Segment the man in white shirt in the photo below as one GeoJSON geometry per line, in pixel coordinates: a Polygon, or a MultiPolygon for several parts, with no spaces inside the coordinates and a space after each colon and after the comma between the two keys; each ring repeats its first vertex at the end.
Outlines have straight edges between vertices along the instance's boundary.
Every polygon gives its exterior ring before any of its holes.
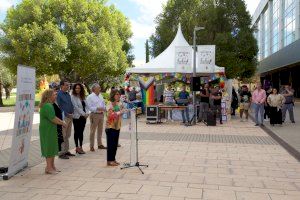
{"type": "Polygon", "coordinates": [[[105,106],[105,102],[101,94],[100,93],[101,89],[99,85],[99,84],[96,83],[92,85],[92,93],[88,96],[86,100],[90,110],[91,111],[90,118],[91,125],[90,126],[90,151],[95,151],[94,147],[95,139],[95,134],[97,128],[97,137],[98,149],[106,149],[102,142],[102,137],[104,118],[105,106]]]}

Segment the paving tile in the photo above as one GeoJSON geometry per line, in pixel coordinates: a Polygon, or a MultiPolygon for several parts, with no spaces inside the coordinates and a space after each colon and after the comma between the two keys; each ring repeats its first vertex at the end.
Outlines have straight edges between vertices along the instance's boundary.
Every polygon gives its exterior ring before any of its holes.
{"type": "Polygon", "coordinates": [[[67,198],[67,196],[59,195],[49,195],[39,194],[37,195],[36,195],[32,198],[30,199],[35,200],[42,200],[40,199],[47,200],[62,200],[67,198]]]}
{"type": "Polygon", "coordinates": [[[219,185],[232,186],[233,184],[233,182],[231,178],[227,178],[215,177],[217,178],[213,177],[205,177],[204,183],[206,184],[219,185]]]}
{"type": "Polygon", "coordinates": [[[200,183],[198,184],[204,183],[204,176],[186,176],[178,175],[176,179],[176,182],[191,183],[200,183]]]}
{"type": "Polygon", "coordinates": [[[113,184],[114,183],[102,182],[87,182],[85,183],[81,186],[77,189],[79,190],[92,191],[99,191],[103,192],[108,190],[113,184]]]}
{"type": "Polygon", "coordinates": [[[150,200],[151,196],[150,195],[138,194],[122,194],[124,193],[121,194],[117,197],[121,199],[136,200],[142,200],[140,199],[145,200],[150,200]]]}
{"type": "Polygon", "coordinates": [[[109,189],[108,192],[119,193],[137,193],[140,189],[143,186],[140,184],[121,184],[115,183],[117,184],[113,184],[109,189]]]}
{"type": "Polygon", "coordinates": [[[202,191],[202,189],[190,188],[183,188],[173,187],[171,190],[171,191],[169,196],[172,197],[177,197],[194,198],[202,198],[203,189],[202,191]]]}
{"type": "Polygon", "coordinates": [[[143,185],[141,189],[138,192],[138,194],[143,194],[152,195],[154,194],[160,196],[168,196],[170,192],[171,188],[172,187],[162,186],[155,186],[143,185]]]}
{"type": "Polygon", "coordinates": [[[300,199],[300,195],[283,195],[273,194],[268,195],[270,196],[272,200],[298,200],[300,199]]]}
{"type": "Polygon", "coordinates": [[[170,182],[175,181],[177,175],[171,174],[151,174],[149,178],[149,180],[156,181],[163,181],[170,182]]]}
{"type": "Polygon", "coordinates": [[[37,195],[34,193],[30,194],[26,193],[19,193],[10,192],[6,193],[5,192],[2,196],[1,194],[1,199],[6,200],[19,200],[17,199],[27,200],[32,199],[34,195],[37,195]]]}
{"type": "Polygon", "coordinates": [[[54,184],[49,186],[48,188],[60,189],[71,190],[75,190],[77,189],[85,183],[84,181],[76,181],[62,180],[64,181],[59,181],[54,184]]]}
{"type": "Polygon", "coordinates": [[[262,193],[271,194],[269,193],[274,194],[285,194],[283,190],[275,189],[269,189],[255,188],[251,188],[251,191],[255,193],[262,193]]]}
{"type": "Polygon", "coordinates": [[[160,196],[154,195],[156,196],[152,196],[151,199],[152,200],[187,200],[187,198],[181,197],[172,197],[160,196]]]}
{"type": "Polygon", "coordinates": [[[237,200],[271,200],[268,194],[259,193],[247,192],[236,192],[236,194],[237,200]]]}
{"type": "Polygon", "coordinates": [[[187,186],[190,188],[206,189],[213,189],[218,190],[219,188],[219,186],[217,185],[213,185],[203,184],[199,184],[191,183],[187,186]]]}
{"type": "Polygon", "coordinates": [[[106,198],[113,199],[118,198],[116,197],[120,194],[119,193],[105,192],[92,191],[88,191],[85,196],[88,196],[102,198],[106,198]]]}
{"type": "Polygon", "coordinates": [[[208,200],[222,200],[226,199],[230,200],[234,200],[236,199],[235,192],[233,191],[218,190],[204,189],[203,192],[203,199],[208,200]]]}
{"type": "Polygon", "coordinates": [[[79,196],[81,197],[75,196],[68,196],[63,200],[72,200],[76,199],[85,200],[98,200],[98,197],[86,196],[79,196]]]}

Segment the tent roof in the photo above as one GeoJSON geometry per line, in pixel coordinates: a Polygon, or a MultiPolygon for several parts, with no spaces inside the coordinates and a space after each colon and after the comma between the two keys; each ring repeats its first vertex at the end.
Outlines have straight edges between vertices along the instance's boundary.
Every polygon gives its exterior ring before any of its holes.
{"type": "MultiPolygon", "coordinates": [[[[140,74],[147,73],[153,74],[158,73],[172,73],[176,72],[175,61],[175,51],[176,47],[187,47],[192,49],[192,48],[188,43],[184,37],[182,32],[181,25],[182,24],[179,24],[176,36],[175,37],[171,44],[159,55],[155,58],[151,60],[143,65],[128,69],[127,72],[134,73],[142,73],[140,74]]],[[[224,72],[224,68],[221,68],[216,66],[214,71],[220,72],[224,72]]],[[[201,74],[201,72],[197,70],[197,74],[201,74]]],[[[189,71],[188,71],[185,73],[193,73],[189,71]]]]}

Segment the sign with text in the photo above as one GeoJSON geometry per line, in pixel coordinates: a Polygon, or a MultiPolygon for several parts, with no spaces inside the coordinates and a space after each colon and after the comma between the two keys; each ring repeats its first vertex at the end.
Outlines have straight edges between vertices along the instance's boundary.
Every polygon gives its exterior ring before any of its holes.
{"type": "Polygon", "coordinates": [[[13,134],[10,161],[7,174],[2,178],[7,179],[14,175],[23,169],[28,166],[28,158],[31,136],[34,111],[35,101],[36,72],[35,68],[19,65],[18,64],[17,75],[17,93],[16,98],[15,113],[14,130],[13,134]]]}
{"type": "Polygon", "coordinates": [[[187,72],[191,71],[192,67],[192,53],[193,51],[191,47],[187,46],[178,46],[176,47],[175,48],[175,66],[176,72],[187,72]]]}
{"type": "Polygon", "coordinates": [[[200,45],[198,46],[197,47],[197,54],[198,62],[197,71],[199,71],[205,73],[212,73],[214,72],[215,64],[215,45],[200,45]]]}

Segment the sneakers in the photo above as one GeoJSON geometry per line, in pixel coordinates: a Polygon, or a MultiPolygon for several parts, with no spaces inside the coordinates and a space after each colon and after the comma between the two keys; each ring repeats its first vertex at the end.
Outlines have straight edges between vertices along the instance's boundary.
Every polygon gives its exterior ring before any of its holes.
{"type": "Polygon", "coordinates": [[[69,159],[69,156],[65,154],[61,155],[59,155],[59,158],[62,159],[69,159]]]}
{"type": "Polygon", "coordinates": [[[255,126],[259,126],[259,124],[255,124],[255,126]]]}
{"type": "Polygon", "coordinates": [[[243,120],[241,117],[240,122],[244,122],[244,118],[243,120]]]}

